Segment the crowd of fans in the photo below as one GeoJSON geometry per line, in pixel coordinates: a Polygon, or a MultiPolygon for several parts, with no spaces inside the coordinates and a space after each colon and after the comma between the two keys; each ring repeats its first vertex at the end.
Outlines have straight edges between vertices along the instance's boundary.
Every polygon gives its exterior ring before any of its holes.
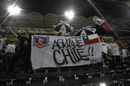
{"type": "MultiPolygon", "coordinates": [[[[21,72],[25,73],[23,72],[29,73],[27,72],[32,72],[31,58],[31,35],[27,35],[23,34],[24,35],[19,35],[18,34],[17,39],[15,43],[13,42],[7,42],[5,37],[1,38],[0,41],[0,72],[8,73],[15,72],[21,72]]],[[[121,59],[129,56],[129,53],[127,49],[123,49],[115,48],[111,48],[111,54],[108,48],[107,50],[107,46],[108,47],[106,43],[102,43],[104,51],[103,54],[104,62],[107,64],[112,64],[114,65],[121,62],[122,61],[124,61],[121,59]],[[118,52],[119,50],[120,52],[118,52]]],[[[116,44],[111,44],[112,46],[116,46],[116,44]]]]}
{"type": "Polygon", "coordinates": [[[10,73],[11,72],[31,72],[32,68],[31,67],[30,57],[31,51],[31,36],[23,35],[19,35],[18,34],[17,39],[15,43],[6,41],[6,39],[5,38],[1,38],[0,43],[0,67],[1,65],[0,69],[0,72],[10,73]]]}

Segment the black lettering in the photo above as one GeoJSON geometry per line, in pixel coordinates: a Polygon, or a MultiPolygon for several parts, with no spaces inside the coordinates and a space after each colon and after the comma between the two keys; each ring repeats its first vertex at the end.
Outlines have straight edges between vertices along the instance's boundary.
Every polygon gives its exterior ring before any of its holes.
{"type": "Polygon", "coordinates": [[[59,40],[54,40],[54,42],[52,48],[53,50],[54,48],[53,54],[53,58],[55,62],[57,65],[62,65],[70,63],[68,62],[70,61],[75,64],[75,63],[80,61],[81,60],[89,60],[89,57],[87,56],[93,56],[93,52],[94,50],[92,46],[89,46],[87,50],[88,51],[88,55],[85,54],[83,45],[80,45],[81,41],[80,40],[76,40],[76,43],[74,40],[68,39],[62,40],[64,39],[57,39],[59,40]],[[58,58],[62,58],[63,56],[63,61],[58,60],[58,58]]]}
{"type": "Polygon", "coordinates": [[[86,56],[83,50],[84,49],[77,49],[77,52],[80,57],[80,60],[89,60],[89,58],[87,56],[87,54],[86,56]]]}
{"type": "Polygon", "coordinates": [[[88,56],[94,56],[93,53],[94,51],[93,46],[89,46],[88,49],[88,56]]]}
{"type": "Polygon", "coordinates": [[[91,56],[91,47],[89,45],[88,50],[88,56],[91,56]]]}
{"type": "Polygon", "coordinates": [[[65,64],[66,60],[64,59],[61,63],[57,61],[56,56],[58,54],[62,55],[61,54],[59,50],[54,50],[53,53],[53,58],[56,64],[61,65],[65,64]]]}
{"type": "Polygon", "coordinates": [[[80,61],[80,57],[79,57],[78,53],[77,53],[75,48],[72,48],[72,54],[77,62],[80,61]]]}
{"type": "Polygon", "coordinates": [[[76,44],[72,39],[71,41],[71,46],[74,48],[76,48],[76,44]]]}
{"type": "Polygon", "coordinates": [[[56,49],[57,48],[58,49],[57,45],[57,41],[55,39],[52,47],[52,49],[56,49]]]}
{"type": "Polygon", "coordinates": [[[76,46],[79,48],[83,46],[82,44],[81,46],[81,40],[76,40],[76,46]]]}
{"type": "Polygon", "coordinates": [[[94,56],[94,47],[92,45],[91,49],[92,47],[91,52],[92,54],[90,55],[94,56]]]}
{"type": "Polygon", "coordinates": [[[57,41],[57,45],[59,48],[60,49],[65,47],[65,44],[63,39],[58,39],[57,41]]]}
{"type": "Polygon", "coordinates": [[[65,46],[66,48],[71,47],[70,40],[71,39],[65,39],[65,46]]]}
{"type": "Polygon", "coordinates": [[[74,64],[75,62],[72,55],[71,56],[71,51],[70,53],[69,49],[61,49],[64,57],[65,58],[67,63],[65,64],[68,64],[67,59],[67,57],[70,57],[71,60],[74,64]]]}

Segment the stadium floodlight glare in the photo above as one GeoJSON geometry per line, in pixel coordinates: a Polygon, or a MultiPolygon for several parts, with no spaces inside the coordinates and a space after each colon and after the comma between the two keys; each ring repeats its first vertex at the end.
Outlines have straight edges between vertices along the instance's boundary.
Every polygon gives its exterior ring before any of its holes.
{"type": "Polygon", "coordinates": [[[99,86],[107,86],[106,83],[102,82],[103,83],[99,83],[99,86]]]}
{"type": "Polygon", "coordinates": [[[16,5],[11,5],[9,6],[8,6],[7,10],[9,14],[9,15],[13,16],[18,15],[20,14],[22,9],[18,6],[16,5]]]}
{"type": "Polygon", "coordinates": [[[75,17],[75,13],[74,10],[68,10],[64,12],[64,16],[69,20],[71,20],[75,17]]]}

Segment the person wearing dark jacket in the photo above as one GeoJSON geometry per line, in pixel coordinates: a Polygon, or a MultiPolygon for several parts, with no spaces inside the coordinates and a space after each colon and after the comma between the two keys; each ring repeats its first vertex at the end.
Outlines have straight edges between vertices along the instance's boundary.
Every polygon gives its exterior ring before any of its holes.
{"type": "Polygon", "coordinates": [[[23,36],[19,35],[17,38],[18,40],[16,42],[16,50],[14,51],[16,51],[13,59],[12,62],[11,66],[12,68],[11,67],[12,72],[27,72],[25,73],[32,71],[30,58],[31,48],[31,39],[30,38],[32,37],[28,37],[21,35],[23,36]]]}

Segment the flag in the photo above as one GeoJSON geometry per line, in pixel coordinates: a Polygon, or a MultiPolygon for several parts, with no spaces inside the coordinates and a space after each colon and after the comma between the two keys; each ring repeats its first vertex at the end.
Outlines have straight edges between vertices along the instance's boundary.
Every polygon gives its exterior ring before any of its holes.
{"type": "Polygon", "coordinates": [[[102,29],[103,27],[105,31],[110,32],[112,31],[112,27],[108,21],[106,20],[103,21],[105,22],[101,25],[102,29]]]}
{"type": "Polygon", "coordinates": [[[94,15],[93,20],[95,23],[96,24],[100,26],[105,30],[103,31],[111,32],[112,31],[112,27],[110,23],[105,19],[102,19],[96,16],[95,17],[94,15]]]}

